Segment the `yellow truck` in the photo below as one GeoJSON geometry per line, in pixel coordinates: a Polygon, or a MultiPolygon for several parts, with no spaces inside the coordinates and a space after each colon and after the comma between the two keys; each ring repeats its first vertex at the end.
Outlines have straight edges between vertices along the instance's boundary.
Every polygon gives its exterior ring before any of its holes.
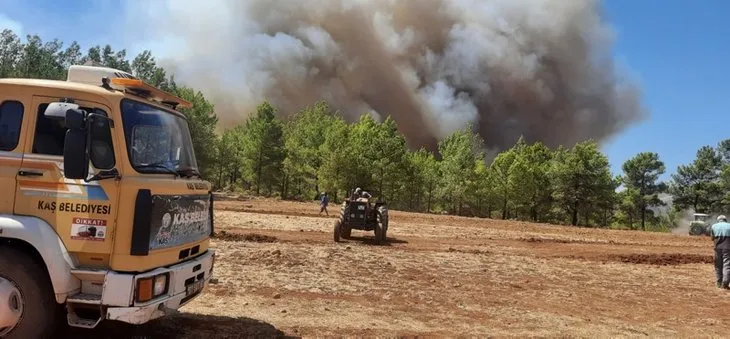
{"type": "Polygon", "coordinates": [[[208,245],[213,229],[213,197],[210,184],[199,175],[187,120],[176,107],[191,107],[189,102],[147,84],[126,72],[104,67],[80,65],[69,67],[67,81],[32,79],[0,79],[0,191],[0,283],[0,338],[42,338],[52,335],[63,321],[74,327],[93,328],[104,320],[141,324],[174,312],[200,294],[211,278],[216,253],[208,245]]]}

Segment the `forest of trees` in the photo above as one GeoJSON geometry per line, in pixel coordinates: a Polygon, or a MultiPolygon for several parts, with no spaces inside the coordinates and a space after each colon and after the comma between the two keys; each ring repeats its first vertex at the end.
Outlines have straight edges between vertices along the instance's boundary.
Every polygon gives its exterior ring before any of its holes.
{"type": "Polygon", "coordinates": [[[392,209],[522,220],[597,227],[620,227],[649,230],[666,230],[675,226],[680,212],[688,209],[705,213],[727,212],[730,202],[730,139],[698,149],[694,162],[678,167],[668,183],[658,181],[667,169],[657,153],[643,152],[622,164],[622,175],[612,176],[608,160],[595,142],[588,140],[571,147],[549,148],[539,142],[529,143],[521,139],[511,148],[490,159],[486,159],[481,138],[467,126],[439,142],[437,154],[422,149],[414,151],[407,148],[405,139],[391,118],[379,122],[365,112],[356,123],[348,123],[324,101],[313,103],[296,114],[283,119],[272,104],[262,102],[245,122],[217,134],[215,108],[198,90],[179,84],[159,66],[149,50],[129,60],[125,50],[114,51],[110,45],[90,47],[84,54],[76,42],[66,46],[58,40],[44,42],[37,36],[18,37],[9,29],[0,33],[0,77],[65,79],[68,66],[90,61],[131,72],[143,80],[192,102],[193,108],[180,110],[188,117],[196,155],[203,175],[217,189],[286,199],[309,200],[316,198],[318,192],[325,191],[336,201],[357,185],[387,200],[392,209]],[[665,206],[661,194],[673,196],[673,207],[668,213],[656,214],[657,209],[665,206]]]}

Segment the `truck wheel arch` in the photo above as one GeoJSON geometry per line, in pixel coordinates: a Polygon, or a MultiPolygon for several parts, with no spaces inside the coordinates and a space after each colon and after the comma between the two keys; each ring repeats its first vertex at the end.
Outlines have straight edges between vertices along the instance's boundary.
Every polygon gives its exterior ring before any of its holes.
{"type": "Polygon", "coordinates": [[[80,282],[71,272],[76,266],[74,260],[69,254],[65,246],[53,227],[43,220],[37,217],[10,215],[0,215],[0,246],[12,246],[23,250],[36,260],[42,261],[54,290],[57,303],[63,303],[69,294],[80,289],[80,282]]]}

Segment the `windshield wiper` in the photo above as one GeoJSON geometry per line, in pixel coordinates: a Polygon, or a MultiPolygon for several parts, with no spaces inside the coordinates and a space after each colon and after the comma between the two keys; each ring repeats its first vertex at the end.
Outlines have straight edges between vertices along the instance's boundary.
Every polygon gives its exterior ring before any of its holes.
{"type": "Polygon", "coordinates": [[[154,163],[150,164],[138,165],[137,168],[146,169],[162,169],[166,173],[172,174],[176,176],[176,177],[180,177],[181,175],[179,172],[172,168],[165,165],[166,164],[160,163],[154,163]]]}
{"type": "Polygon", "coordinates": [[[120,178],[119,173],[115,167],[114,169],[110,170],[104,170],[99,172],[87,180],[85,181],[87,182],[103,180],[108,179],[112,179],[112,178],[116,179],[120,178]]]}
{"type": "Polygon", "coordinates": [[[181,176],[189,177],[196,176],[199,178],[202,178],[200,172],[196,169],[192,167],[187,167],[189,168],[182,168],[177,170],[176,173],[177,173],[181,176]]]}

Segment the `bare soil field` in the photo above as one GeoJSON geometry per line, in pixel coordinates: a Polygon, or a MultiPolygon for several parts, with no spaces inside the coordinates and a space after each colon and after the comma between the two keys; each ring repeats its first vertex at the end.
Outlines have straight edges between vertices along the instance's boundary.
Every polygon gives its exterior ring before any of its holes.
{"type": "Polygon", "coordinates": [[[642,232],[577,228],[519,222],[408,213],[391,211],[387,245],[373,245],[373,234],[353,231],[354,239],[333,243],[332,228],[339,206],[330,205],[330,216],[319,216],[318,204],[263,200],[241,201],[217,201],[215,246],[219,255],[214,272],[217,283],[211,285],[202,296],[181,309],[181,314],[136,327],[110,322],[92,331],[66,330],[62,337],[97,338],[230,338],[253,337],[505,337],[714,337],[727,335],[730,317],[730,293],[715,288],[711,242],[708,238],[642,232]]]}

